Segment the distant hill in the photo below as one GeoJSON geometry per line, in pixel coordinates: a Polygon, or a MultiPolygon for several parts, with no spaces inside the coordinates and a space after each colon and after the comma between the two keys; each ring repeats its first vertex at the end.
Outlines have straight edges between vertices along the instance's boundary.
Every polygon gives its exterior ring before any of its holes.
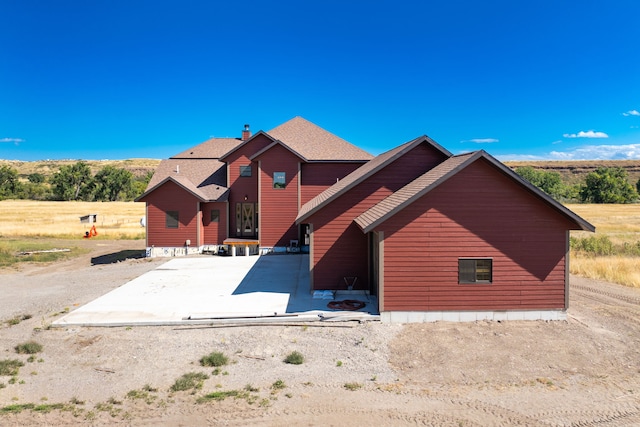
{"type": "MultiPolygon", "coordinates": [[[[623,167],[629,175],[629,182],[634,186],[640,178],[640,160],[598,160],[596,161],[509,161],[504,163],[512,169],[523,166],[530,166],[536,169],[558,172],[562,176],[564,183],[573,184],[583,181],[587,174],[599,167],[623,167]]],[[[154,172],[159,163],[160,159],[128,159],[126,160],[85,160],[94,174],[106,165],[110,165],[128,170],[133,173],[135,177],[143,177],[149,172],[154,172]]],[[[0,165],[8,165],[18,170],[20,177],[26,180],[29,174],[40,173],[48,177],[54,174],[61,166],[73,164],[78,160],[55,160],[33,161],[29,162],[4,160],[0,160],[0,165]]]]}
{"type": "Polygon", "coordinates": [[[515,161],[503,162],[512,169],[523,166],[530,166],[536,169],[557,172],[562,176],[563,181],[567,184],[575,184],[584,180],[587,174],[594,171],[599,167],[622,167],[628,172],[629,181],[634,187],[640,178],[640,160],[598,160],[594,161],[515,161]]]}
{"type": "MultiPolygon", "coordinates": [[[[61,166],[71,165],[76,163],[79,160],[54,160],[32,161],[24,161],[0,160],[0,165],[8,165],[18,171],[20,178],[25,179],[32,173],[40,173],[47,177],[51,176],[58,171],[61,166]]],[[[110,165],[119,168],[123,168],[129,171],[136,177],[143,177],[149,172],[153,172],[161,161],[157,159],[129,159],[125,160],[84,160],[89,166],[93,174],[97,172],[105,166],[110,165]]]]}

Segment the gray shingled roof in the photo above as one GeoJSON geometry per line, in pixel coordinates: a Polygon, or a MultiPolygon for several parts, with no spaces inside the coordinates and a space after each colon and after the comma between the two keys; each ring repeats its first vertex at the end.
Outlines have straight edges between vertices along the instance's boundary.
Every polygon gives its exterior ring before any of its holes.
{"type": "Polygon", "coordinates": [[[243,141],[237,138],[212,138],[208,140],[171,157],[171,158],[192,159],[219,159],[225,154],[241,144],[243,141]]]}
{"type": "Polygon", "coordinates": [[[386,152],[381,154],[357,169],[318,195],[302,206],[295,223],[300,223],[334,199],[338,197],[386,166],[413,149],[420,144],[426,142],[430,144],[447,156],[451,156],[451,153],[426,136],[422,136],[415,139],[386,152]]]}
{"type": "Polygon", "coordinates": [[[301,117],[297,116],[271,130],[266,133],[276,140],[280,141],[304,159],[308,161],[367,161],[372,159],[372,155],[350,143],[301,117]]]}
{"type": "Polygon", "coordinates": [[[222,201],[226,200],[228,190],[226,186],[226,164],[215,159],[181,159],[172,158],[161,161],[157,168],[144,193],[138,199],[142,198],[159,187],[170,179],[177,183],[195,195],[203,201],[222,201]]]}
{"type": "Polygon", "coordinates": [[[481,158],[485,159],[502,172],[517,181],[527,189],[574,222],[581,229],[587,231],[595,231],[595,227],[543,192],[484,151],[475,152],[451,157],[386,198],[357,217],[354,221],[367,234],[385,221],[459,172],[472,163],[481,158]]]}

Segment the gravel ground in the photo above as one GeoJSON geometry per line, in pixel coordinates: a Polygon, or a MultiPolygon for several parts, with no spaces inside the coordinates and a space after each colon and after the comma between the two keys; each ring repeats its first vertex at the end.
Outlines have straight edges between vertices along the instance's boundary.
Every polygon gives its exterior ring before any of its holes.
{"type": "Polygon", "coordinates": [[[132,259],[111,263],[115,255],[142,249],[140,241],[81,241],[91,252],[78,258],[48,266],[28,266],[0,272],[0,360],[17,359],[24,363],[17,376],[0,376],[0,426],[57,425],[232,425],[280,426],[297,425],[406,425],[479,426],[496,425],[569,426],[576,425],[625,426],[640,425],[640,290],[573,277],[568,322],[490,322],[399,325],[344,323],[327,325],[274,325],[223,327],[49,328],[49,324],[67,310],[85,303],[161,264],[162,260],[132,259]],[[201,388],[174,392],[169,389],[181,375],[192,372],[208,375],[201,388]],[[216,350],[229,357],[229,364],[216,369],[199,365],[200,358],[216,350]],[[32,339],[44,347],[29,363],[29,355],[16,354],[14,347],[32,339]],[[306,358],[302,365],[285,364],[282,359],[295,350],[306,358]],[[7,320],[24,314],[32,317],[9,326],[7,320]]]}

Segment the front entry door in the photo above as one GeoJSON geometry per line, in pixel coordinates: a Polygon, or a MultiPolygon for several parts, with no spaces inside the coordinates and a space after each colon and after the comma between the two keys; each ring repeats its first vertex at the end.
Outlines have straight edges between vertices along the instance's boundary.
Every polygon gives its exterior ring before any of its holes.
{"type": "Polygon", "coordinates": [[[242,237],[255,237],[255,207],[254,203],[241,203],[241,223],[240,228],[242,237]]]}

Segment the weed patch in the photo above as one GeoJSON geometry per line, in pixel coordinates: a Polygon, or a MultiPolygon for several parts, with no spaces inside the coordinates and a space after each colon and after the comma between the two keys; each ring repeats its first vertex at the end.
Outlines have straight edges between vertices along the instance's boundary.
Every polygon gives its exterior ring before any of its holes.
{"type": "Polygon", "coordinates": [[[362,388],[362,384],[358,383],[345,383],[344,386],[344,388],[350,391],[354,391],[358,390],[362,388]]]}
{"type": "Polygon", "coordinates": [[[210,377],[203,373],[191,372],[183,375],[175,381],[175,383],[170,387],[170,391],[175,392],[179,391],[194,390],[202,388],[204,381],[210,377]]]}
{"type": "Polygon", "coordinates": [[[14,350],[19,354],[35,354],[40,352],[43,350],[43,346],[40,344],[34,341],[30,341],[25,343],[17,345],[14,350]]]}
{"type": "Polygon", "coordinates": [[[24,366],[24,363],[22,361],[15,359],[6,359],[4,360],[0,360],[0,376],[13,376],[17,375],[20,367],[24,366]]]}
{"type": "Polygon", "coordinates": [[[227,365],[229,361],[227,356],[226,356],[221,352],[213,352],[206,356],[203,356],[200,360],[200,365],[207,367],[218,367],[222,366],[227,365]]]}
{"type": "Polygon", "coordinates": [[[28,314],[24,315],[16,316],[6,321],[7,326],[14,326],[22,322],[31,318],[32,318],[32,316],[28,314]]]}
{"type": "Polygon", "coordinates": [[[293,351],[289,355],[288,354],[284,360],[285,363],[290,364],[299,365],[303,363],[304,363],[304,356],[300,353],[297,351],[293,351]]]}

